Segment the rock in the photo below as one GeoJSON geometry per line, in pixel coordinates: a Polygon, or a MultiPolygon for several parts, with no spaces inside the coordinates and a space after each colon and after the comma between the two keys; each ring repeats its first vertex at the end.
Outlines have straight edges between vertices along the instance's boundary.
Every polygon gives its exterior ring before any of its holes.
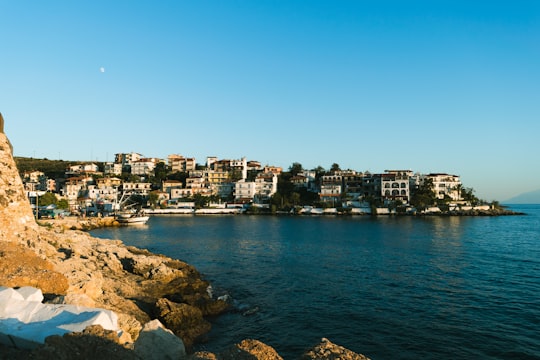
{"type": "Polygon", "coordinates": [[[166,327],[170,329],[183,340],[186,348],[190,349],[196,340],[203,335],[210,331],[211,327],[210,323],[203,319],[201,310],[193,306],[183,303],[175,303],[164,298],[161,298],[156,303],[156,314],[158,318],[166,327]]]}
{"type": "Polygon", "coordinates": [[[24,190],[21,178],[19,174],[11,152],[11,145],[3,131],[0,135],[0,235],[0,241],[7,241],[23,243],[29,238],[36,238],[38,227],[33,214],[24,190]]]}
{"type": "Polygon", "coordinates": [[[39,288],[43,293],[61,295],[66,294],[68,287],[68,282],[66,277],[62,274],[54,270],[54,265],[48,261],[41,258],[34,252],[18,244],[0,241],[0,285],[8,287],[22,287],[27,286],[39,288]]]}
{"type": "Polygon", "coordinates": [[[135,352],[122,346],[119,342],[119,338],[114,331],[104,330],[101,326],[97,325],[86,328],[83,332],[70,333],[60,336],[52,336],[46,339],[45,346],[32,352],[31,359],[46,360],[50,359],[63,360],[79,359],[88,360],[96,360],[94,359],[107,360],[119,359],[126,360],[141,360],[141,358],[135,354],[135,352]]]}
{"type": "Polygon", "coordinates": [[[283,360],[283,358],[271,347],[257,340],[246,339],[223,352],[218,355],[218,358],[224,360],[283,360]]]}
{"type": "Polygon", "coordinates": [[[186,357],[186,351],[182,340],[172,333],[173,332],[163,327],[159,320],[154,320],[146,323],[134,345],[134,350],[137,355],[143,359],[148,360],[182,359],[186,357]]]}
{"type": "Polygon", "coordinates": [[[341,346],[334,344],[327,339],[323,338],[320,343],[304,354],[301,358],[301,360],[319,359],[332,360],[370,360],[366,356],[356,353],[341,346]]]}
{"type": "Polygon", "coordinates": [[[0,341],[5,345],[12,345],[21,349],[32,349],[43,343],[46,337],[52,335],[62,335],[68,332],[82,331],[88,326],[97,324],[109,330],[118,331],[117,314],[109,310],[81,307],[70,305],[42,304],[43,296],[40,290],[35,288],[22,288],[17,290],[5,287],[0,287],[0,341]]]}

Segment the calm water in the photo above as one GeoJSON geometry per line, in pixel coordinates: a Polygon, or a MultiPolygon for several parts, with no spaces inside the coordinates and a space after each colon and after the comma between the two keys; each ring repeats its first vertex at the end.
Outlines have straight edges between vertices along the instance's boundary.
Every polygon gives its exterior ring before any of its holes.
{"type": "Polygon", "coordinates": [[[488,217],[378,217],[294,217],[250,216],[156,216],[151,218],[147,226],[103,229],[91,232],[97,237],[121,239],[126,243],[183,260],[197,267],[213,285],[217,293],[226,292],[236,299],[241,310],[215,319],[208,341],[200,349],[218,351],[245,338],[256,338],[272,346],[286,359],[294,359],[324,336],[336,343],[375,359],[449,359],[453,358],[500,359],[540,359],[540,205],[512,207],[527,212],[528,216],[488,217]],[[246,317],[241,313],[251,309],[255,313],[246,317]]]}

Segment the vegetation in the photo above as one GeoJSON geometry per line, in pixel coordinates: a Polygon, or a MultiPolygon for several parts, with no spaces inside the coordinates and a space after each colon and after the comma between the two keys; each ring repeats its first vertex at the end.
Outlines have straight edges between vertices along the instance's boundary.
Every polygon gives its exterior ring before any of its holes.
{"type": "Polygon", "coordinates": [[[18,157],[14,157],[16,164],[18,169],[20,173],[31,171],[40,171],[44,173],[46,177],[53,178],[63,177],[67,167],[77,164],[80,164],[80,162],[67,161],[61,160],[50,160],[46,158],[40,159],[34,158],[18,157]]]}

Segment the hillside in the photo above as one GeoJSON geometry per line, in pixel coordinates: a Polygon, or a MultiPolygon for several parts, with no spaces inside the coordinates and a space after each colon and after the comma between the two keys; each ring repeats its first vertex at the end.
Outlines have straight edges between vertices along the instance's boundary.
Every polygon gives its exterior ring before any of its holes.
{"type": "MultiPolygon", "coordinates": [[[[66,168],[73,165],[84,163],[84,162],[73,161],[55,160],[50,160],[46,158],[41,159],[37,158],[18,157],[14,157],[15,162],[18,168],[21,173],[28,171],[40,171],[44,173],[47,177],[54,178],[59,177],[63,177],[65,172],[66,168]]],[[[100,167],[101,163],[95,163],[100,167]]]]}
{"type": "Polygon", "coordinates": [[[534,191],[523,193],[514,197],[504,201],[503,203],[508,204],[540,204],[540,189],[534,191]]]}

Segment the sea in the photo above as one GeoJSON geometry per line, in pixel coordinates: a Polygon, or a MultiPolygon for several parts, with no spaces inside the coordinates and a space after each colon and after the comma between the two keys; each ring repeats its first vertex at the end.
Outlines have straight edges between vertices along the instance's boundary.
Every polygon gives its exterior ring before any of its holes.
{"type": "Polygon", "coordinates": [[[196,267],[211,284],[214,296],[228,296],[234,304],[233,311],[212,319],[212,330],[195,350],[218,352],[244,339],[257,339],[271,346],[285,359],[295,359],[324,338],[372,359],[540,359],[540,205],[511,205],[510,209],[526,215],[490,217],[402,216],[326,216],[204,215],[168,215],[152,216],[147,225],[92,230],[92,235],[102,238],[120,239],[125,243],[182,260],[196,267]]]}

